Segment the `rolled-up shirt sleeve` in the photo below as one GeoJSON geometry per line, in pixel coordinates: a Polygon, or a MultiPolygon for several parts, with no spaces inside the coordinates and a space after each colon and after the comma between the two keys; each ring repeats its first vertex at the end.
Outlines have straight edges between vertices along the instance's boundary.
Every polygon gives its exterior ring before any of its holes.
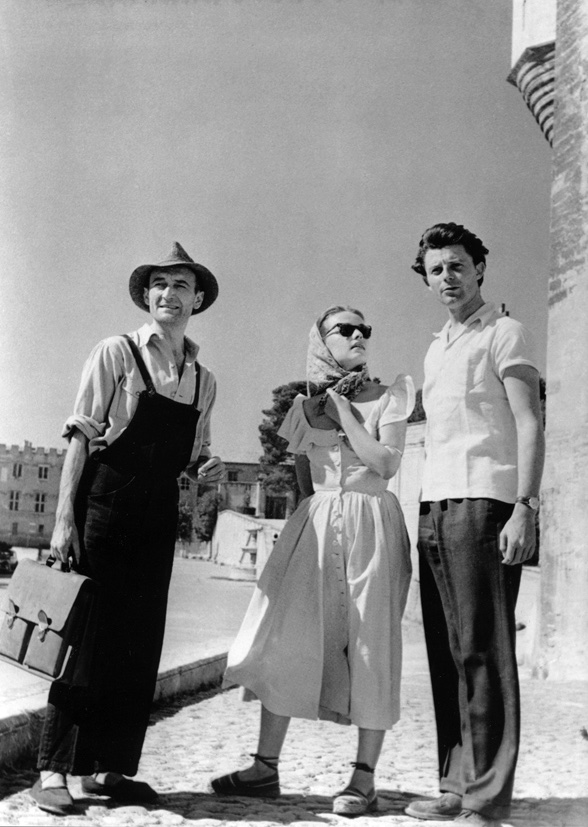
{"type": "Polygon", "coordinates": [[[67,419],[61,434],[68,439],[76,427],[91,441],[104,435],[108,424],[108,416],[117,385],[121,382],[124,371],[120,354],[110,347],[107,339],[97,344],[84,364],[80,385],[74,407],[74,413],[67,419]]]}
{"type": "Polygon", "coordinates": [[[196,437],[190,461],[194,462],[200,457],[204,456],[210,458],[211,456],[211,425],[212,411],[216,398],[217,389],[215,377],[208,369],[200,366],[202,372],[201,383],[201,391],[200,402],[198,406],[201,412],[196,431],[196,437]]]}
{"type": "MultiPolygon", "coordinates": [[[[73,413],[66,421],[61,435],[68,439],[76,428],[89,439],[89,454],[107,448],[122,434],[134,417],[145,383],[129,345],[122,336],[112,336],[98,343],[85,361],[73,413]]],[[[186,338],[186,366],[179,377],[170,347],[147,326],[130,334],[140,350],[157,393],[180,404],[193,405],[196,380],[194,366],[198,347],[186,338]]],[[[192,463],[202,456],[211,457],[211,415],[216,396],[216,382],[214,376],[206,367],[199,365],[200,387],[197,405],[200,415],[197,425],[191,457],[192,463]]]]}
{"type": "Polygon", "coordinates": [[[520,323],[513,319],[507,318],[501,325],[497,326],[497,331],[492,341],[492,349],[491,353],[495,371],[502,381],[505,371],[510,367],[517,365],[527,365],[538,370],[535,358],[535,348],[532,334],[520,323]]]}

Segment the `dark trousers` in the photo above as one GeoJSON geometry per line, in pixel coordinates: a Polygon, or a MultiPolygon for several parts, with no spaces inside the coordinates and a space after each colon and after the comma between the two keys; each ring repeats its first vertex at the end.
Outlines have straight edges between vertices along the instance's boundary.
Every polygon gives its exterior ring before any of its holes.
{"type": "Polygon", "coordinates": [[[520,708],[518,674],[515,650],[515,607],[523,567],[502,565],[498,535],[512,512],[512,505],[489,499],[460,499],[421,504],[419,525],[420,583],[423,618],[430,670],[438,740],[440,791],[463,795],[463,807],[499,819],[509,815],[520,734],[520,708]]]}
{"type": "Polygon", "coordinates": [[[88,686],[77,686],[57,680],[51,686],[39,752],[38,769],[86,775],[98,771],[112,771],[131,776],[136,775],[152,704],[164,634],[168,591],[173,562],[177,516],[177,485],[174,478],[166,481],[154,479],[153,475],[121,477],[106,466],[101,466],[89,492],[80,497],[79,523],[83,541],[81,570],[100,584],[98,627],[92,654],[91,677],[88,686]]]}

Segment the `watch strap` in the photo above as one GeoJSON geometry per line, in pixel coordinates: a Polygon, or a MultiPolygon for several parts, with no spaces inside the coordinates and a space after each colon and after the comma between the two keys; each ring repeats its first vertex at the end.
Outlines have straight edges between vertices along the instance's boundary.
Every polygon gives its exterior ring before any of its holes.
{"type": "Polygon", "coordinates": [[[516,502],[523,504],[527,507],[534,511],[537,511],[539,506],[539,498],[535,497],[530,496],[530,497],[521,496],[516,498],[516,502]]]}

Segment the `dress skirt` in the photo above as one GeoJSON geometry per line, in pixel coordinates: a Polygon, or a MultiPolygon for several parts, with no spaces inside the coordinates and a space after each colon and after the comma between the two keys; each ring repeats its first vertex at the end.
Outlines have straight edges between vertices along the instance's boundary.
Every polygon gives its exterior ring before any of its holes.
{"type": "Polygon", "coordinates": [[[285,526],[260,577],[242,626],[229,653],[224,685],[238,684],[246,688],[245,699],[258,698],[268,710],[279,715],[313,719],[321,718],[369,729],[390,729],[399,718],[402,647],[401,626],[411,575],[410,546],[402,512],[395,496],[385,489],[375,492],[339,489],[318,491],[302,502],[285,526]]]}

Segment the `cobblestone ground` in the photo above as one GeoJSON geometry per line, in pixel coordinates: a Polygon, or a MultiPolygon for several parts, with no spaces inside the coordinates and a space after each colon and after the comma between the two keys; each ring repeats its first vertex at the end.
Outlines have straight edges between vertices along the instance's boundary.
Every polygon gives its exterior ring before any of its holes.
{"type": "MultiPolygon", "coordinates": [[[[228,825],[266,827],[296,822],[306,826],[348,824],[348,820],[331,814],[331,796],[346,784],[357,738],[354,729],[323,722],[293,721],[281,763],[282,796],[279,800],[219,799],[208,792],[209,777],[246,765],[249,752],[255,750],[259,705],[240,703],[237,689],[219,693],[209,692],[180,699],[156,711],[146,741],[140,776],[161,792],[157,806],[110,806],[108,799],[83,797],[77,779],[71,779],[71,789],[80,812],[62,819],[40,812],[27,794],[37,775],[31,768],[7,773],[0,783],[0,825],[56,825],[94,827],[197,824],[201,827],[228,825]]],[[[580,732],[587,723],[587,684],[557,684],[526,680],[522,682],[523,710],[523,739],[516,784],[513,813],[508,824],[519,827],[588,827],[588,742],[580,732]]],[[[372,825],[417,825],[421,823],[402,814],[405,807],[414,797],[437,795],[434,747],[434,727],[427,678],[421,674],[408,677],[404,683],[403,719],[388,736],[377,774],[380,812],[355,820],[357,827],[372,825]]]]}

